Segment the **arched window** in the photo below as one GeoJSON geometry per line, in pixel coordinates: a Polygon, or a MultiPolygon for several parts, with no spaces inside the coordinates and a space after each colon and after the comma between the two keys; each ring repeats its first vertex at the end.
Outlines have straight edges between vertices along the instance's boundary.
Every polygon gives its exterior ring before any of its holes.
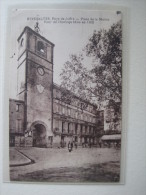
{"type": "Polygon", "coordinates": [[[20,44],[22,47],[24,43],[24,39],[22,37],[20,44]]]}
{"type": "Polygon", "coordinates": [[[39,41],[38,40],[37,46],[37,50],[42,53],[46,52],[45,51],[45,48],[43,42],[39,41]]]}

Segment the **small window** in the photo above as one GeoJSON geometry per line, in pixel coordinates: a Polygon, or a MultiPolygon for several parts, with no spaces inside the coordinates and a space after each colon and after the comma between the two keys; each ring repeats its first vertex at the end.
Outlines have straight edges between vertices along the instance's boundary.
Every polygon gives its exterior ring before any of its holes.
{"type": "Polygon", "coordinates": [[[16,112],[19,112],[19,106],[21,105],[17,104],[16,105],[16,112]]]}
{"type": "Polygon", "coordinates": [[[42,53],[46,52],[45,51],[45,48],[43,42],[39,41],[38,40],[37,46],[37,50],[42,53]]]}
{"type": "Polygon", "coordinates": [[[20,44],[22,47],[24,44],[24,39],[22,37],[20,44]]]}
{"type": "Polygon", "coordinates": [[[68,108],[68,114],[70,117],[71,113],[71,109],[68,108]]]}
{"type": "Polygon", "coordinates": [[[52,140],[52,136],[48,136],[48,139],[51,140],[52,140]]]}
{"type": "Polygon", "coordinates": [[[68,123],[68,133],[70,133],[70,123],[68,123]]]}
{"type": "Polygon", "coordinates": [[[92,122],[92,115],[90,118],[90,122],[92,122]]]}
{"type": "Polygon", "coordinates": [[[56,105],[56,111],[58,114],[59,110],[59,105],[56,105]]]}
{"type": "Polygon", "coordinates": [[[62,134],[65,130],[65,122],[62,122],[62,134]]]}

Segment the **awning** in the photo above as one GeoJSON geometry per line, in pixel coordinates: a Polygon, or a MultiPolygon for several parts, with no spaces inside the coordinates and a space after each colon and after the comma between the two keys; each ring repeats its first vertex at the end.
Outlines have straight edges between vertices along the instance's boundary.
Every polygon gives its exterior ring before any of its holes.
{"type": "Polygon", "coordinates": [[[117,134],[113,135],[103,135],[101,138],[102,142],[103,141],[114,140],[112,141],[117,140],[121,140],[121,134],[117,134]]]}

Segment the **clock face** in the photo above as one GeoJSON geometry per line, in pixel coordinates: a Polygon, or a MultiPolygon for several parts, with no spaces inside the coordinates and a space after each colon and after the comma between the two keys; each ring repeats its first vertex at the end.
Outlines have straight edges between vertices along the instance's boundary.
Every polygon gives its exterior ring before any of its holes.
{"type": "Polygon", "coordinates": [[[43,76],[45,73],[44,69],[42,67],[38,67],[37,70],[40,75],[43,76]]]}

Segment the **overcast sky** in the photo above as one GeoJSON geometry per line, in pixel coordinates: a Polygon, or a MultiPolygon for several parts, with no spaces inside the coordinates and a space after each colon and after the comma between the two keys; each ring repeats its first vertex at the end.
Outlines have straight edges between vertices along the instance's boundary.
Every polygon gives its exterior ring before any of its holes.
{"type": "Polygon", "coordinates": [[[121,15],[116,13],[116,11],[100,11],[66,10],[21,10],[16,9],[12,11],[10,25],[11,25],[10,40],[10,54],[8,56],[10,60],[9,69],[10,70],[9,75],[10,86],[9,95],[10,98],[16,98],[17,86],[17,67],[18,61],[17,63],[18,54],[17,56],[18,50],[17,39],[23,30],[26,25],[33,29],[36,21],[32,20],[28,20],[27,18],[36,17],[44,18],[49,17],[52,21],[52,18],[68,18],[68,22],[73,16],[75,20],[80,19],[77,21],[83,21],[83,18],[96,18],[96,21],[94,21],[94,24],[76,24],[62,23],[64,24],[56,23],[57,24],[51,23],[45,23],[44,20],[39,20],[40,34],[50,41],[55,44],[54,53],[54,82],[60,85],[60,80],[59,76],[62,68],[64,64],[69,58],[69,54],[78,54],[84,48],[87,43],[89,38],[92,34],[94,30],[109,29],[112,24],[115,23],[121,19],[121,15]],[[102,17],[102,20],[98,19],[102,17]]]}

